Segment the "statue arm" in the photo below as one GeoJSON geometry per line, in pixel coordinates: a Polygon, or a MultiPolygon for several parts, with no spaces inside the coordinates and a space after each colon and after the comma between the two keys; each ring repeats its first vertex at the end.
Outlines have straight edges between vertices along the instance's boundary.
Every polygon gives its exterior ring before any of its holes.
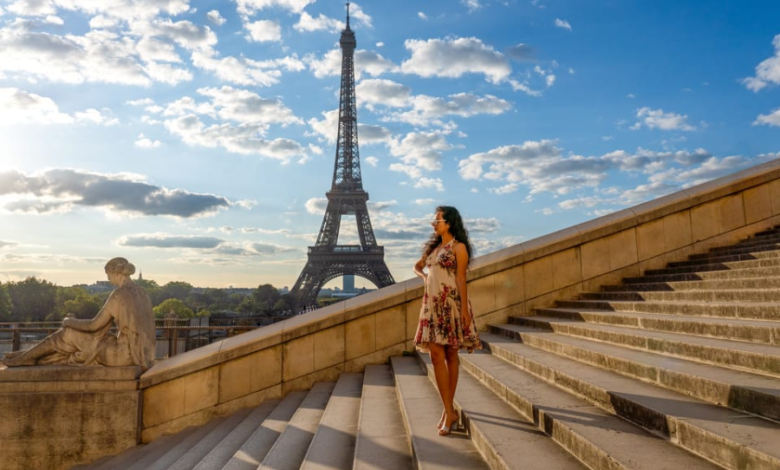
{"type": "Polygon", "coordinates": [[[104,328],[113,321],[113,316],[111,312],[114,298],[114,293],[112,293],[104,305],[98,313],[93,319],[84,319],[66,318],[63,322],[63,327],[67,327],[79,331],[91,333],[96,332],[104,328]]]}

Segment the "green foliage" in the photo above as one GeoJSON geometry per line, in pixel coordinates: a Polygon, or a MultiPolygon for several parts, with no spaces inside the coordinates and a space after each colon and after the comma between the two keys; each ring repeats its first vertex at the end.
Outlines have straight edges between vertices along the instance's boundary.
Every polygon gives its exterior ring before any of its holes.
{"type": "Polygon", "coordinates": [[[272,306],[273,306],[281,299],[281,295],[275,287],[269,284],[259,285],[253,292],[252,296],[255,302],[258,313],[266,313],[270,311],[272,306]]]}
{"type": "Polygon", "coordinates": [[[11,298],[7,286],[0,283],[0,322],[4,322],[11,321],[12,317],[13,310],[13,306],[11,298]]]}
{"type": "Polygon", "coordinates": [[[56,313],[56,294],[57,289],[55,285],[45,280],[39,280],[34,277],[29,277],[23,281],[7,284],[8,290],[12,301],[14,321],[43,321],[49,315],[56,313]]]}
{"type": "Polygon", "coordinates": [[[210,317],[211,314],[212,313],[207,310],[203,309],[203,310],[198,311],[196,315],[198,317],[210,317]]]}
{"type": "Polygon", "coordinates": [[[165,300],[155,307],[153,309],[155,316],[162,319],[172,311],[180,318],[190,318],[194,316],[193,310],[189,308],[179,299],[171,298],[165,300]]]}
{"type": "Polygon", "coordinates": [[[59,287],[58,285],[56,292],[56,311],[53,319],[62,319],[69,313],[74,313],[76,312],[66,310],[66,303],[69,301],[73,301],[79,297],[88,297],[89,293],[84,288],[79,286],[67,287],[59,287]]]}
{"type": "Polygon", "coordinates": [[[174,298],[183,301],[191,294],[193,287],[191,284],[184,282],[177,281],[173,281],[166,284],[161,288],[162,294],[162,299],[174,298]]]}
{"type": "Polygon", "coordinates": [[[98,295],[90,295],[85,292],[74,299],[65,301],[63,309],[63,315],[72,314],[81,319],[90,319],[95,317],[102,307],[104,303],[98,295]]]}

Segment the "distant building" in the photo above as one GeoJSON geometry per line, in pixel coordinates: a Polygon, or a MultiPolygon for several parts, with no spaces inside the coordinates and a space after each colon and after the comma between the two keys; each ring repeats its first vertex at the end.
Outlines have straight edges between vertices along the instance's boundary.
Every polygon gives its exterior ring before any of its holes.
{"type": "Polygon", "coordinates": [[[346,293],[351,293],[355,292],[355,279],[354,275],[344,275],[343,278],[343,291],[346,293]]]}

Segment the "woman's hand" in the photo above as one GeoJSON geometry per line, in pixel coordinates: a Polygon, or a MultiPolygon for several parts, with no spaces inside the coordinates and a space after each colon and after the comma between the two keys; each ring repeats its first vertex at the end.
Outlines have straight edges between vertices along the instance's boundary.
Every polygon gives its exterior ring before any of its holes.
{"type": "Polygon", "coordinates": [[[469,313],[467,306],[461,313],[461,321],[463,329],[466,330],[470,329],[470,328],[472,324],[472,318],[470,312],[469,313]]]}
{"type": "Polygon", "coordinates": [[[425,281],[427,280],[427,273],[425,273],[423,269],[425,268],[425,261],[422,257],[415,265],[413,269],[414,273],[425,281]]]}

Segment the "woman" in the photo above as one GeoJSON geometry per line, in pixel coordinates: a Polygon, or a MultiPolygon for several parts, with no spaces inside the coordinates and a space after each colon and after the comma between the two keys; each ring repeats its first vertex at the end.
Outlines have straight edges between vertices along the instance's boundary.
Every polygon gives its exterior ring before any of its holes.
{"type": "Polygon", "coordinates": [[[132,282],[129,276],[135,272],[135,267],[124,258],[114,258],[106,264],[105,271],[110,282],[117,287],[110,295],[103,307],[93,320],[66,318],[61,329],[49,336],[29,350],[6,354],[3,362],[7,367],[57,364],[68,365],[142,366],[145,370],[152,365],[156,341],[154,319],[149,297],[141,287],[132,282]],[[111,327],[115,322],[117,335],[109,334],[111,327]]]}
{"type": "Polygon", "coordinates": [[[474,324],[473,313],[468,298],[466,274],[473,250],[461,217],[457,209],[449,206],[439,206],[436,210],[432,224],[434,232],[424,247],[422,257],[414,266],[414,273],[425,281],[425,287],[418,327],[415,337],[415,345],[421,352],[429,352],[433,364],[436,381],[444,408],[438,427],[440,436],[448,435],[458,420],[453,404],[458,379],[459,365],[458,354],[460,349],[466,348],[469,353],[482,348],[474,324]]]}

